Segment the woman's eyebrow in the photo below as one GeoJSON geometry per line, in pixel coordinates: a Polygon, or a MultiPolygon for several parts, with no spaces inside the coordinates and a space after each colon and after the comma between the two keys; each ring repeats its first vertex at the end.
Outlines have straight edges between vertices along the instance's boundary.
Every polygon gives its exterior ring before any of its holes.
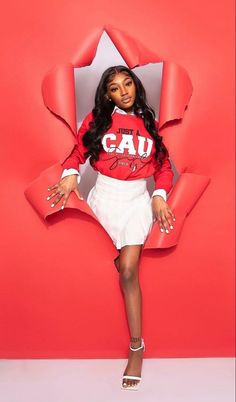
{"type": "MultiPolygon", "coordinates": [[[[119,84],[112,82],[109,84],[108,85],[109,88],[111,85],[119,85],[119,84]]],[[[131,77],[126,77],[123,81],[123,82],[128,79],[131,79],[131,77]]]]}

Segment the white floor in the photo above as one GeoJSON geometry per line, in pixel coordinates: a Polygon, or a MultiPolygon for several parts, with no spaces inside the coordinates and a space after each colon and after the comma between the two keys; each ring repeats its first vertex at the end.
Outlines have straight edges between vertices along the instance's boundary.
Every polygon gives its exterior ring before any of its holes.
{"type": "Polygon", "coordinates": [[[143,359],[142,382],[138,391],[121,390],[120,386],[122,374],[128,360],[123,359],[73,359],[47,360],[42,359],[12,360],[4,359],[0,360],[0,402],[124,402],[128,401],[147,402],[234,402],[235,359],[231,358],[182,358],[178,359],[143,359]]]}

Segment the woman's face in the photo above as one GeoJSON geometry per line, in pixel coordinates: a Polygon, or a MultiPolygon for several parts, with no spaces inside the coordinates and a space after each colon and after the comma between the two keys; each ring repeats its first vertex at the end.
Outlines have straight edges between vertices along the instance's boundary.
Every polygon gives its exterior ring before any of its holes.
{"type": "Polygon", "coordinates": [[[136,91],[135,83],[134,82],[132,78],[126,73],[120,72],[122,73],[117,73],[113,78],[107,85],[107,96],[112,99],[115,104],[120,108],[125,110],[128,113],[132,111],[132,108],[135,101],[136,91]]]}

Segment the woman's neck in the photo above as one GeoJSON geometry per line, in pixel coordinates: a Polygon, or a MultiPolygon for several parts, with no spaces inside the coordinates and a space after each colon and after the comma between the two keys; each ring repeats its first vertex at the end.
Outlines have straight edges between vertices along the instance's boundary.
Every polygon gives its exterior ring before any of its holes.
{"type": "Polygon", "coordinates": [[[128,109],[122,109],[127,113],[129,114],[133,113],[133,107],[132,107],[128,109]]]}

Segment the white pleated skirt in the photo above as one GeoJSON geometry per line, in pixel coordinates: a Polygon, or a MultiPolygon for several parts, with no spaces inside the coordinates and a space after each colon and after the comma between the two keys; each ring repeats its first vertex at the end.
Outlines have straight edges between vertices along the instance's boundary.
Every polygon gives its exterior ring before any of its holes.
{"type": "Polygon", "coordinates": [[[121,180],[103,175],[99,171],[95,185],[90,191],[87,198],[87,202],[97,217],[99,221],[111,238],[116,248],[119,250],[126,245],[133,245],[144,244],[145,241],[152,228],[153,222],[153,215],[151,203],[151,198],[147,189],[145,178],[133,180],[121,180]]]}

